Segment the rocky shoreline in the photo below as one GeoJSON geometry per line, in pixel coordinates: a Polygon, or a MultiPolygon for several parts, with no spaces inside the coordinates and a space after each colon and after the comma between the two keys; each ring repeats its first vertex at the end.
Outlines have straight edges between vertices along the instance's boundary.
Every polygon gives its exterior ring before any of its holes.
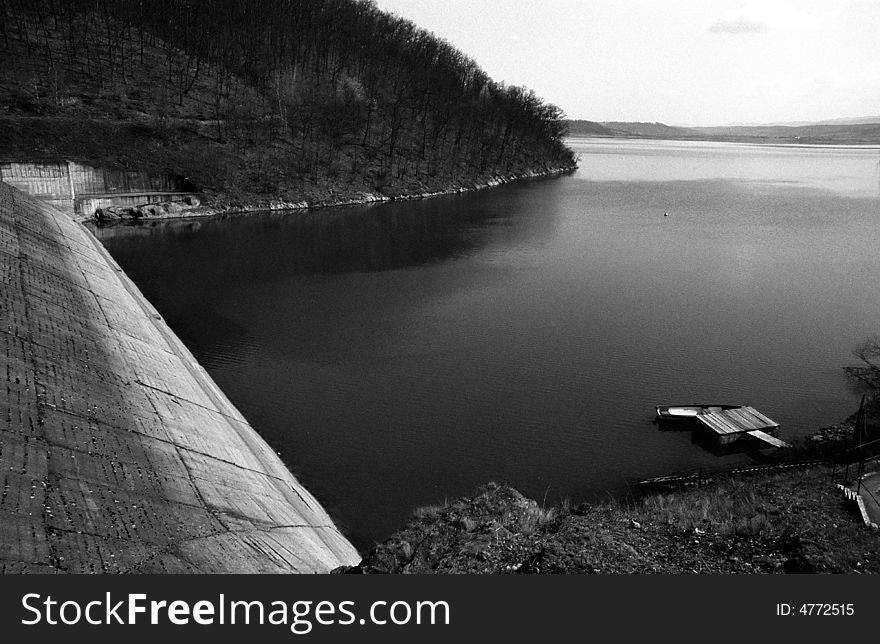
{"type": "Polygon", "coordinates": [[[206,218],[220,215],[243,214],[257,212],[299,210],[425,199],[466,193],[499,186],[518,181],[558,176],[575,172],[578,166],[556,167],[540,171],[533,170],[505,175],[495,175],[484,181],[471,184],[457,183],[438,190],[432,190],[410,193],[385,194],[376,190],[363,190],[335,198],[293,201],[274,199],[238,202],[219,196],[203,202],[197,198],[189,196],[179,201],[164,202],[137,206],[98,209],[94,216],[85,219],[103,225],[125,222],[150,221],[169,219],[206,218]]]}

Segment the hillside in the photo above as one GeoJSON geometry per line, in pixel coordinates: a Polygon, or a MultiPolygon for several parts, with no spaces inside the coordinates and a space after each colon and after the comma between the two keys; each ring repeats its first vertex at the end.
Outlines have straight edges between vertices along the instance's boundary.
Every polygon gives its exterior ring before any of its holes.
{"type": "Polygon", "coordinates": [[[332,200],[367,193],[396,196],[485,183],[493,178],[534,174],[573,166],[573,154],[560,142],[565,129],[559,108],[545,104],[529,90],[493,82],[473,61],[446,42],[406,20],[380,11],[370,0],[301,0],[297,2],[250,3],[239,0],[54,1],[0,2],[0,154],[4,160],[68,159],[100,166],[173,174],[185,177],[216,200],[332,200]]]}

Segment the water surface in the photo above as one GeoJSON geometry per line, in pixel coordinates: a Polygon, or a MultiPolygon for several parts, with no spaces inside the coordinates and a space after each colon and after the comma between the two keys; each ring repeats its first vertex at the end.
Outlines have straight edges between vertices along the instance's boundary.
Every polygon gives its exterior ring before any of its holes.
{"type": "Polygon", "coordinates": [[[413,508],[471,492],[490,480],[508,482],[538,500],[583,500],[625,491],[632,480],[695,467],[718,467],[750,458],[742,454],[717,456],[692,443],[688,433],[658,431],[652,420],[655,403],[725,402],[751,404],[782,424],[781,437],[790,441],[850,414],[857,403],[841,372],[855,343],[880,330],[880,208],[877,149],[804,147],[585,139],[572,142],[582,158],[574,175],[428,201],[108,229],[98,233],[111,252],[234,402],[361,547],[385,537],[404,522],[413,508]]]}

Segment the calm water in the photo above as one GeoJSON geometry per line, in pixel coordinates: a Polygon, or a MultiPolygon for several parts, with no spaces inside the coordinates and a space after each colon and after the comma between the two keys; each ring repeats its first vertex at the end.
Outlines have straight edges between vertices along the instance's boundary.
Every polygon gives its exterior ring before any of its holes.
{"type": "Polygon", "coordinates": [[[717,467],[749,457],[742,455],[715,456],[692,443],[688,433],[658,431],[652,420],[655,403],[705,401],[751,404],[782,424],[781,438],[791,440],[848,415],[857,403],[841,372],[855,343],[880,330],[880,207],[877,149],[765,147],[729,144],[576,140],[581,159],[577,174],[467,195],[408,203],[104,230],[99,233],[109,249],[245,415],[361,546],[386,537],[417,507],[468,493],[489,480],[506,481],[540,501],[595,499],[606,491],[621,492],[634,479],[695,467],[717,467]]]}

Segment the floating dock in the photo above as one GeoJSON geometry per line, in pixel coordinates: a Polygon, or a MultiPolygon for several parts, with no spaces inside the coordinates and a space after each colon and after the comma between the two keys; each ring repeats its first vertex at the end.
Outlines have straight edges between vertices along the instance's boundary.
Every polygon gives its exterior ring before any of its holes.
{"type": "Polygon", "coordinates": [[[707,434],[717,446],[726,446],[745,438],[755,439],[767,446],[778,448],[786,448],[791,446],[775,436],[780,424],[750,406],[729,405],[692,404],[690,405],[656,405],[657,420],[661,422],[674,421],[694,428],[702,434],[707,434]]]}
{"type": "Polygon", "coordinates": [[[774,447],[781,448],[790,446],[773,435],[781,425],[750,406],[745,406],[730,409],[715,409],[699,414],[694,417],[714,435],[715,440],[721,445],[727,445],[748,436],[774,447]]]}

